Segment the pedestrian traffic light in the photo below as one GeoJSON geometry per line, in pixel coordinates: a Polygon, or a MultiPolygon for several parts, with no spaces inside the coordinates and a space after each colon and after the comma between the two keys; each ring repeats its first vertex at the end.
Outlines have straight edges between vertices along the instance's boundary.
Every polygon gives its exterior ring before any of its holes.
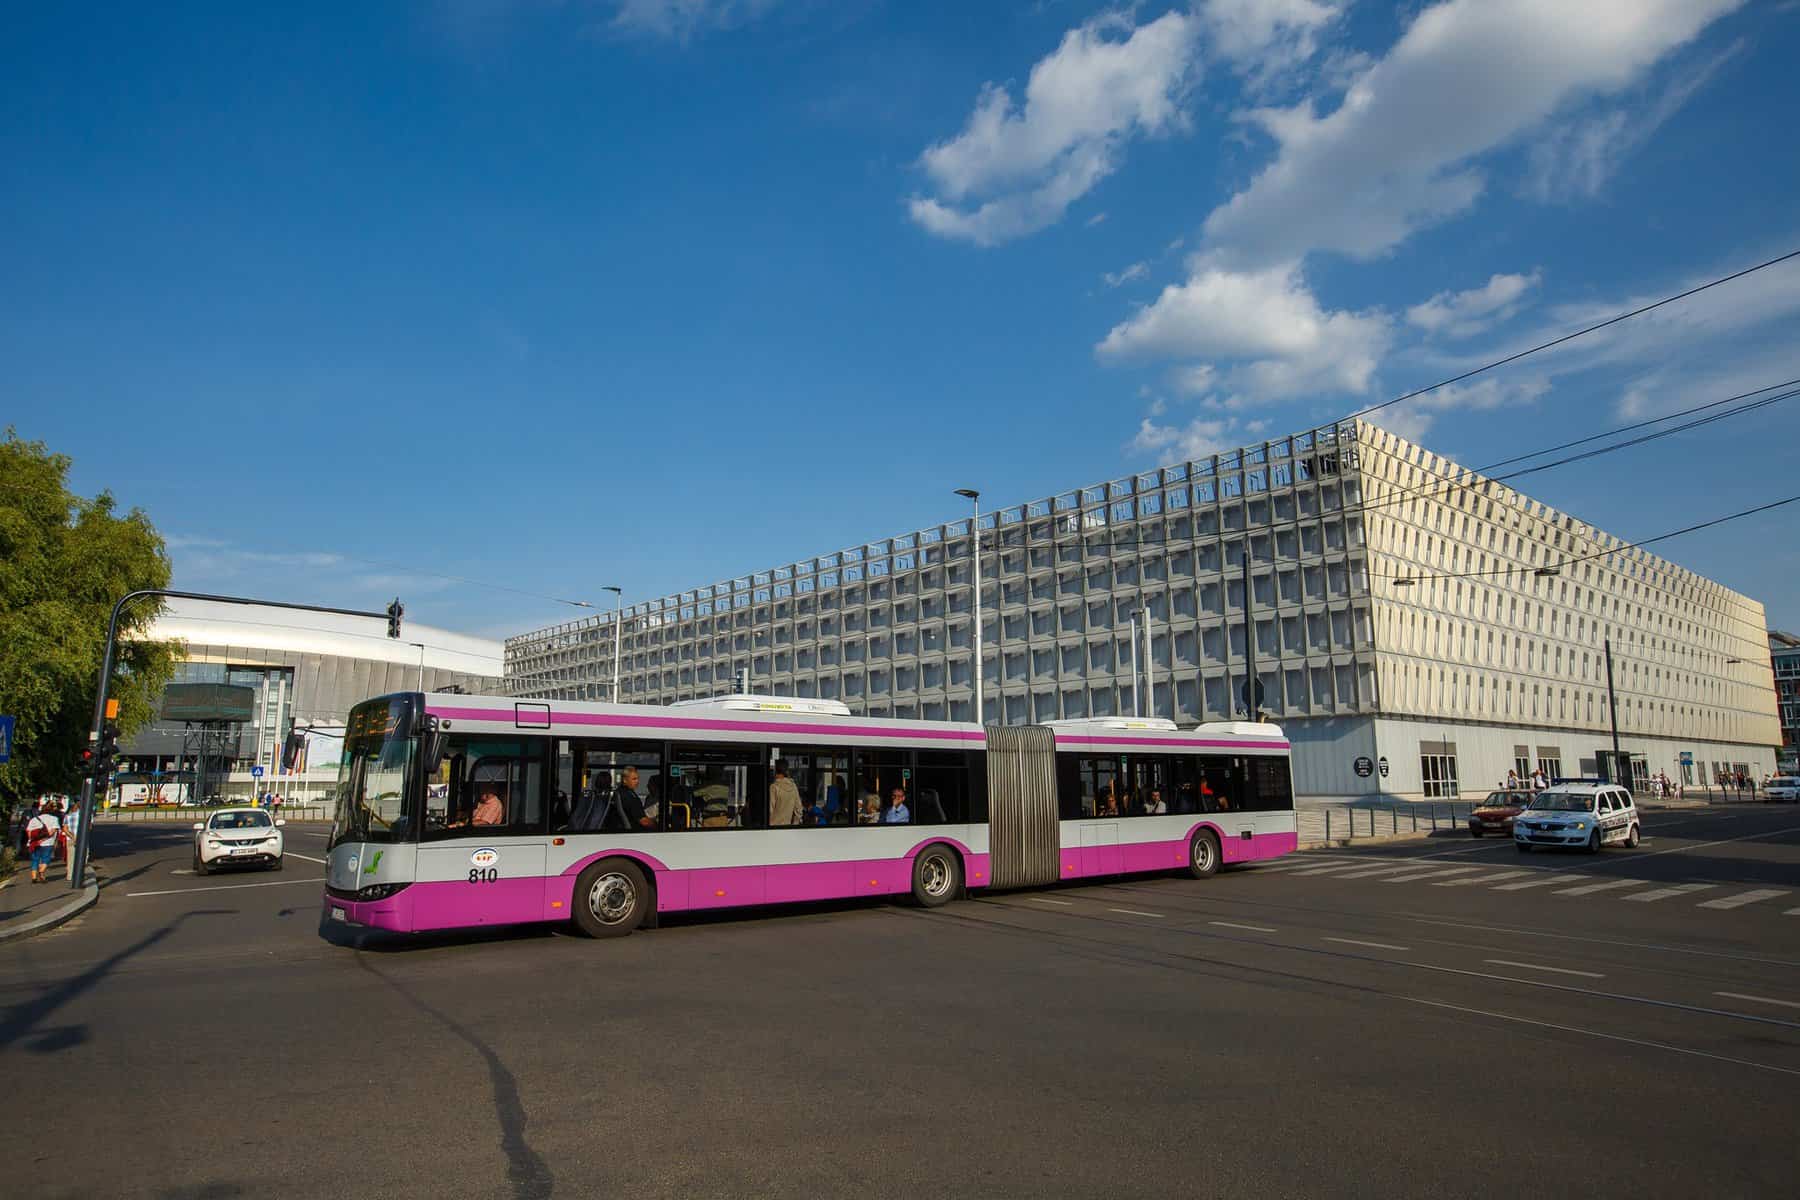
{"type": "Polygon", "coordinates": [[[401,628],[401,622],[404,610],[400,601],[396,598],[386,609],[388,620],[388,637],[396,639],[400,638],[401,628]]]}

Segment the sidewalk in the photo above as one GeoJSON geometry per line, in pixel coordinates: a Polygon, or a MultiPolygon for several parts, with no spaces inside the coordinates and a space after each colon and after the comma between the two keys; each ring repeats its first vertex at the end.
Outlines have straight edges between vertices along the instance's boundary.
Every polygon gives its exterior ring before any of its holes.
{"type": "Polygon", "coordinates": [[[71,889],[65,873],[54,874],[48,883],[32,884],[28,868],[22,868],[0,885],[0,943],[22,938],[56,927],[90,908],[97,902],[99,890],[95,875],[90,868],[85,888],[78,891],[71,889]]]}

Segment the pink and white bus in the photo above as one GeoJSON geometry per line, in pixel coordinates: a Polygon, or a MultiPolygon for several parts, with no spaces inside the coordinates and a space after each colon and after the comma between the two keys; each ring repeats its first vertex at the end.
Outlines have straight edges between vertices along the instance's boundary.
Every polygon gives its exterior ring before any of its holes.
{"type": "Polygon", "coordinates": [[[369,700],[352,710],[346,731],[329,854],[324,920],[402,932],[563,921],[592,936],[622,935],[671,912],[869,896],[910,896],[929,907],[976,889],[1025,887],[1135,872],[1182,870],[1206,878],[1223,864],[1275,857],[1297,846],[1288,741],[1272,724],[1224,723],[1183,730],[1160,719],[1103,718],[1014,727],[852,717],[838,702],[745,695],[660,706],[539,701],[454,694],[401,694],[369,700]]]}

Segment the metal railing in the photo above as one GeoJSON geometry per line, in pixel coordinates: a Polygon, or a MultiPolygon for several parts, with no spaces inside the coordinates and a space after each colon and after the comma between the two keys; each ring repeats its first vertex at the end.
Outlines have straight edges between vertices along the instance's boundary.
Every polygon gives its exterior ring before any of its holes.
{"type": "Polygon", "coordinates": [[[1299,839],[1302,844],[1352,839],[1382,838],[1467,830],[1469,818],[1476,804],[1452,801],[1429,801],[1378,806],[1332,806],[1299,810],[1297,814],[1299,839]]]}
{"type": "MultiPolygon", "coordinates": [[[[133,822],[192,822],[202,820],[215,809],[204,806],[183,806],[185,807],[108,809],[96,815],[98,820],[133,822]]],[[[290,822],[327,821],[331,820],[331,810],[323,806],[284,805],[278,809],[267,810],[274,816],[290,822]]]]}

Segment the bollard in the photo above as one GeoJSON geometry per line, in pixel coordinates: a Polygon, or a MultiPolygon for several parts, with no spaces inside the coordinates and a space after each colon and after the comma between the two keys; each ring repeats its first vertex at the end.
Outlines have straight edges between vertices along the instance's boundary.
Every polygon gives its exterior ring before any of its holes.
{"type": "Polygon", "coordinates": [[[1325,839],[1328,843],[1331,839],[1331,812],[1328,807],[1325,811],[1325,839]]]}

